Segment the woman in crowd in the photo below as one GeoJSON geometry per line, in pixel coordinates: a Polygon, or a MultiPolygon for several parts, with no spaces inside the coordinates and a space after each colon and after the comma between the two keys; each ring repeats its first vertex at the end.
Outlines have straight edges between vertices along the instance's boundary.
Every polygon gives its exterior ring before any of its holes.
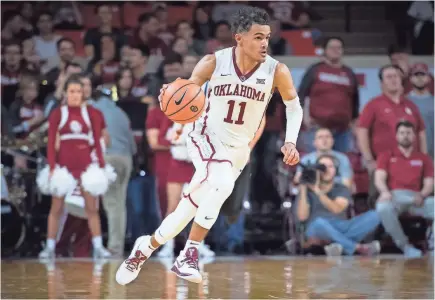
{"type": "Polygon", "coordinates": [[[47,151],[48,165],[38,176],[37,181],[39,187],[43,193],[52,194],[52,202],[48,220],[48,227],[46,248],[40,253],[39,258],[50,258],[55,256],[55,247],[60,218],[64,213],[64,198],[73,192],[79,183],[85,203],[85,208],[88,220],[88,226],[93,237],[92,241],[94,252],[94,258],[109,257],[110,253],[103,247],[101,233],[101,224],[98,209],[98,197],[105,193],[110,183],[116,177],[105,164],[101,143],[97,142],[101,140],[104,124],[103,115],[97,110],[85,103],[84,90],[80,76],[72,76],[65,84],[65,91],[66,105],[57,108],[50,114],[47,151]],[[97,162],[93,163],[91,154],[95,149],[97,162]]]}
{"type": "Polygon", "coordinates": [[[37,104],[39,83],[36,77],[29,75],[23,75],[19,84],[18,97],[11,105],[10,110],[10,116],[13,127],[13,131],[18,138],[24,138],[41,124],[44,118],[41,106],[37,104]]]}

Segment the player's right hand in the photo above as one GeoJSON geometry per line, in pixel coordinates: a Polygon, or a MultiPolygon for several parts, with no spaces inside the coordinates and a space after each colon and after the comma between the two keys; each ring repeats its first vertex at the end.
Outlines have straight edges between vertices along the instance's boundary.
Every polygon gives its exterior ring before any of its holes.
{"type": "MultiPolygon", "coordinates": [[[[170,83],[168,84],[163,84],[161,90],[160,88],[160,93],[158,97],[158,100],[161,108],[161,98],[164,94],[166,90],[170,84],[170,83]]],[[[179,77],[175,80],[174,81],[181,79],[181,77],[179,77]]]]}

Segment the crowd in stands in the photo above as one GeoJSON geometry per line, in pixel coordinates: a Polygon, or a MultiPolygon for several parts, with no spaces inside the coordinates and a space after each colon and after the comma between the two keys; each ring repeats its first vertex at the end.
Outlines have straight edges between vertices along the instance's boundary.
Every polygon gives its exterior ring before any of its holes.
{"type": "MultiPolygon", "coordinates": [[[[267,9],[273,18],[269,52],[272,56],[293,54],[292,42],[280,32],[301,29],[311,29],[311,20],[320,17],[304,2],[199,2],[99,3],[62,2],[20,2],[2,4],[2,67],[1,71],[2,101],[2,137],[26,139],[31,133],[45,133],[46,121],[54,109],[63,104],[65,82],[74,74],[82,74],[86,101],[103,113],[111,143],[105,157],[115,168],[119,177],[103,199],[109,225],[109,250],[116,256],[123,256],[125,234],[133,239],[154,230],[168,210],[167,187],[168,166],[164,163],[171,158],[170,145],[158,120],[161,113],[157,101],[160,87],[178,78],[188,78],[199,59],[204,55],[234,45],[229,23],[232,12],[249,4],[267,9]]],[[[388,54],[392,65],[380,66],[379,77],[383,93],[370,101],[361,113],[357,78],[353,70],[343,63],[345,44],[340,37],[323,38],[323,57],[307,69],[297,92],[304,107],[303,128],[298,141],[303,164],[319,162],[327,166],[327,170],[313,187],[300,182],[302,169],[295,170],[295,176],[288,184],[295,187],[296,205],[295,218],[306,225],[306,237],[335,242],[324,249],[328,253],[371,254],[380,252],[378,242],[359,243],[381,223],[400,249],[408,256],[421,256],[421,251],[410,245],[397,223],[397,213],[415,212],[433,221],[434,81],[426,64],[410,65],[408,52],[400,47],[391,47],[388,54]],[[354,208],[352,196],[358,193],[368,193],[367,211],[348,220],[348,211],[354,208]],[[396,201],[400,206],[399,212],[391,208],[396,201]],[[361,185],[360,174],[369,183],[361,185]],[[410,178],[397,178],[400,173],[410,178]]],[[[253,210],[264,211],[281,208],[281,201],[275,187],[276,175],[273,168],[277,163],[277,144],[281,141],[285,124],[284,107],[278,93],[272,97],[266,115],[267,119],[264,132],[252,154],[252,182],[249,197],[253,210]]],[[[235,222],[237,234],[232,234],[239,244],[244,222],[235,222]]],[[[90,239],[86,224],[80,224],[81,237],[90,239]]],[[[13,163],[16,167],[27,168],[17,153],[13,163]]],[[[70,222],[77,221],[78,215],[70,212],[70,222]]]]}

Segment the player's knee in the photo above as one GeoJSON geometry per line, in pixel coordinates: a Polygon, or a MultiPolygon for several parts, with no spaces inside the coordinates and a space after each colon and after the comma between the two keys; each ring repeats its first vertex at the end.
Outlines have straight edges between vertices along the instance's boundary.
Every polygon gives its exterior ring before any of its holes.
{"type": "Polygon", "coordinates": [[[219,193],[224,200],[230,196],[234,188],[235,182],[233,174],[231,171],[231,168],[230,168],[223,170],[220,172],[214,172],[208,176],[207,181],[211,188],[219,193]]]}

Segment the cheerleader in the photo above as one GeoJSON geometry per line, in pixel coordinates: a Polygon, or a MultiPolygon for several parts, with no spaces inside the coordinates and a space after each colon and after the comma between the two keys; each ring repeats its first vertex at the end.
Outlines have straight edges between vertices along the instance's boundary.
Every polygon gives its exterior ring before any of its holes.
{"type": "Polygon", "coordinates": [[[48,221],[47,241],[46,246],[39,255],[40,258],[51,258],[55,256],[55,246],[60,220],[64,213],[64,202],[65,196],[71,194],[79,184],[82,195],[85,200],[85,209],[91,234],[94,253],[94,258],[102,258],[111,256],[110,252],[103,247],[101,233],[101,224],[99,214],[99,197],[106,192],[110,183],[115,180],[116,176],[110,166],[106,166],[103,157],[102,146],[100,142],[102,134],[104,123],[104,119],[101,112],[85,103],[83,88],[80,77],[72,75],[65,85],[66,105],[56,108],[51,114],[49,118],[48,141],[47,150],[48,166],[42,170],[37,179],[38,186],[43,193],[52,195],[52,201],[48,221]],[[97,158],[95,162],[91,157],[94,151],[97,158]]]}

